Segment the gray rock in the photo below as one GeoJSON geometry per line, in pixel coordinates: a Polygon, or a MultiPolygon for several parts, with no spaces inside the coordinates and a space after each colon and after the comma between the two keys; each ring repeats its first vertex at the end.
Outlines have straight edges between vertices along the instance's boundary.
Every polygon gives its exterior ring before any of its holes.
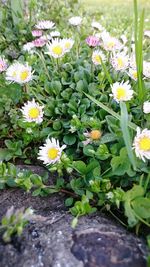
{"type": "MultiPolygon", "coordinates": [[[[74,231],[71,227],[72,216],[69,214],[64,205],[64,196],[61,194],[56,194],[45,198],[37,197],[33,197],[29,194],[17,189],[10,189],[8,190],[3,190],[0,196],[0,201],[1,207],[0,212],[0,216],[4,215],[7,209],[13,205],[17,208],[23,207],[32,207],[38,216],[36,220],[28,225],[20,238],[14,237],[10,244],[4,244],[2,240],[0,240],[0,266],[3,267],[85,267],[146,267],[146,245],[143,241],[127,231],[116,222],[102,213],[98,213],[80,218],[77,228],[74,231]]],[[[34,167],[33,170],[41,175],[43,174],[44,169],[34,167]]]]}

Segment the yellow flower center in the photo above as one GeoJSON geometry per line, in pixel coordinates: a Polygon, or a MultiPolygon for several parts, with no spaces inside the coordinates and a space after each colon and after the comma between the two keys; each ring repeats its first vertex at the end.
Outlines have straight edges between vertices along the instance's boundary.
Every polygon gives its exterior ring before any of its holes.
{"type": "Polygon", "coordinates": [[[137,79],[137,71],[133,71],[133,75],[134,79],[137,79]]]}
{"type": "Polygon", "coordinates": [[[92,130],[90,134],[90,138],[93,140],[97,140],[100,139],[101,135],[101,132],[98,130],[92,130]]]}
{"type": "Polygon", "coordinates": [[[124,66],[122,58],[119,58],[117,59],[118,63],[118,67],[121,68],[124,66]]]}
{"type": "Polygon", "coordinates": [[[71,43],[70,42],[66,42],[65,44],[65,48],[68,49],[71,47],[71,43]]]}
{"type": "Polygon", "coordinates": [[[38,117],[40,113],[39,109],[35,107],[31,108],[30,107],[30,111],[29,109],[28,114],[31,119],[35,119],[38,118],[38,117]]]}
{"type": "Polygon", "coordinates": [[[95,55],[94,58],[97,63],[101,63],[101,57],[99,55],[95,55]]]}
{"type": "Polygon", "coordinates": [[[117,90],[117,99],[119,100],[123,100],[126,96],[126,92],[125,88],[121,87],[118,87],[117,90]]]}
{"type": "Polygon", "coordinates": [[[109,49],[113,48],[115,44],[114,41],[109,41],[108,43],[108,47],[109,49]]]}
{"type": "Polygon", "coordinates": [[[150,151],[150,138],[145,136],[146,137],[141,138],[141,140],[139,142],[139,148],[144,151],[150,151]]]}
{"type": "Polygon", "coordinates": [[[59,153],[59,150],[56,148],[50,148],[48,151],[48,155],[49,159],[53,160],[57,158],[59,153]]]}
{"type": "Polygon", "coordinates": [[[61,46],[58,45],[52,48],[53,53],[59,56],[62,54],[63,50],[61,46]]]}
{"type": "Polygon", "coordinates": [[[27,79],[29,75],[29,74],[28,70],[24,70],[26,71],[22,71],[20,75],[20,79],[23,81],[27,79]]]}

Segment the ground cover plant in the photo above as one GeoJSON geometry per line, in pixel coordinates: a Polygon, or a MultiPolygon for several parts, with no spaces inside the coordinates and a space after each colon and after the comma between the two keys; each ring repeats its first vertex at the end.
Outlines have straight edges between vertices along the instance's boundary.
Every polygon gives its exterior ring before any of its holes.
{"type": "MultiPolygon", "coordinates": [[[[133,12],[129,15],[120,7],[115,11],[106,13],[106,9],[94,10],[85,10],[84,6],[76,1],[57,1],[57,3],[46,1],[29,1],[28,5],[18,5],[16,0],[2,5],[0,18],[3,26],[1,30],[0,61],[0,135],[1,139],[0,158],[0,189],[11,187],[20,187],[27,191],[31,191],[34,196],[40,195],[42,197],[54,193],[62,192],[66,194],[66,204],[74,216],[72,227],[76,226],[79,217],[102,209],[108,212],[128,228],[134,228],[137,234],[142,230],[144,225],[148,228],[150,224],[150,168],[149,164],[150,156],[150,81],[150,72],[149,51],[150,39],[149,22],[143,10],[138,10],[137,1],[133,2],[133,12]],[[50,184],[46,177],[41,177],[26,171],[21,171],[14,166],[19,162],[27,164],[43,164],[51,172],[57,173],[56,184],[50,184]],[[51,15],[46,11],[51,9],[51,15]]],[[[12,233],[17,232],[16,228],[12,228],[12,233]]],[[[7,222],[7,218],[2,220],[7,222]]]]}

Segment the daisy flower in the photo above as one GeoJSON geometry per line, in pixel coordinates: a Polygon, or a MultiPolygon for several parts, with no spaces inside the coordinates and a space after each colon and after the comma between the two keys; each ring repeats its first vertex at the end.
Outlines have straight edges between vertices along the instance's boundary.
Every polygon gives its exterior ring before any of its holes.
{"type": "Polygon", "coordinates": [[[7,64],[5,59],[1,57],[0,58],[0,73],[6,70],[7,68],[7,64]]]}
{"type": "Polygon", "coordinates": [[[111,63],[113,67],[116,71],[124,71],[128,68],[129,62],[129,57],[123,52],[119,52],[121,53],[114,53],[111,59],[111,63]]]}
{"type": "Polygon", "coordinates": [[[150,30],[146,30],[145,32],[144,30],[144,36],[145,36],[150,38],[150,30]]]}
{"type": "Polygon", "coordinates": [[[51,37],[60,37],[60,32],[58,31],[53,31],[50,33],[51,37]]]}
{"type": "Polygon", "coordinates": [[[103,31],[105,29],[103,27],[99,22],[93,21],[91,25],[92,27],[99,30],[99,31],[103,31]]]}
{"type": "Polygon", "coordinates": [[[133,95],[134,92],[133,91],[131,88],[131,87],[128,81],[126,82],[120,82],[122,83],[117,82],[112,85],[111,84],[112,94],[109,95],[114,97],[113,98],[117,101],[116,102],[120,103],[118,102],[122,101],[127,101],[131,99],[133,95]]]}
{"type": "Polygon", "coordinates": [[[72,17],[69,19],[69,23],[74,26],[78,26],[81,25],[82,21],[82,18],[79,16],[74,16],[76,17],[72,17]]]}
{"type": "Polygon", "coordinates": [[[137,81],[137,77],[138,79],[137,74],[137,70],[132,68],[129,68],[129,70],[128,74],[133,80],[137,81]]]}
{"type": "Polygon", "coordinates": [[[33,50],[31,49],[35,47],[33,43],[34,42],[29,42],[23,45],[23,50],[29,52],[31,52],[33,50]]]}
{"type": "Polygon", "coordinates": [[[86,138],[86,140],[82,142],[85,146],[86,145],[93,142],[93,141],[97,141],[101,138],[102,132],[99,130],[93,130],[89,132],[85,132],[84,135],[86,138]]]}
{"type": "Polygon", "coordinates": [[[132,69],[136,69],[136,62],[135,55],[131,55],[130,59],[129,60],[129,64],[132,69]]]}
{"type": "Polygon", "coordinates": [[[105,55],[103,54],[104,53],[99,50],[95,50],[92,55],[92,62],[96,65],[100,65],[102,61],[105,61],[105,55]]]}
{"type": "Polygon", "coordinates": [[[23,84],[29,82],[31,79],[32,81],[32,71],[31,67],[30,67],[27,62],[25,65],[24,65],[18,62],[17,62],[13,64],[7,69],[6,74],[6,80],[10,81],[11,82],[15,82],[21,84],[23,84]]]}
{"type": "Polygon", "coordinates": [[[136,156],[144,161],[146,160],[144,159],[150,159],[150,130],[146,129],[145,129],[141,131],[139,127],[137,129],[137,134],[134,139],[133,146],[133,148],[135,151],[136,156]]]}
{"type": "Polygon", "coordinates": [[[42,33],[44,33],[40,30],[32,30],[32,36],[34,37],[38,37],[42,36],[42,33]]]}
{"type": "Polygon", "coordinates": [[[122,34],[120,37],[120,38],[122,41],[124,45],[128,42],[128,40],[125,34],[122,34]]]}
{"type": "Polygon", "coordinates": [[[145,101],[143,105],[143,111],[145,114],[149,114],[150,112],[150,101],[145,101]]]}
{"type": "Polygon", "coordinates": [[[71,48],[72,48],[74,44],[74,40],[70,38],[66,39],[62,39],[63,44],[64,46],[65,52],[69,52],[71,48]]]}
{"type": "Polygon", "coordinates": [[[34,99],[31,101],[27,101],[29,102],[25,103],[21,110],[22,113],[25,121],[28,122],[34,122],[38,124],[40,124],[43,120],[43,110],[44,106],[41,106],[37,103],[36,103],[34,99]]]}
{"type": "Polygon", "coordinates": [[[46,42],[46,37],[44,38],[40,37],[42,38],[38,38],[32,41],[32,42],[35,48],[36,47],[42,47],[46,44],[47,40],[46,42]]]}
{"type": "Polygon", "coordinates": [[[86,43],[91,47],[95,47],[99,45],[100,43],[100,41],[98,37],[94,36],[90,36],[86,38],[86,43]]]}
{"type": "Polygon", "coordinates": [[[110,51],[121,50],[123,46],[121,42],[116,38],[111,36],[110,35],[108,32],[105,32],[101,35],[103,43],[103,47],[106,51],[110,51]]]}
{"type": "Polygon", "coordinates": [[[38,154],[38,159],[42,161],[43,161],[43,163],[47,165],[57,163],[55,162],[59,162],[62,154],[63,149],[67,148],[66,147],[66,145],[64,145],[61,147],[60,148],[59,141],[54,138],[50,138],[52,139],[47,139],[45,144],[43,145],[45,146],[41,146],[38,154]]]}
{"type": "Polygon", "coordinates": [[[65,52],[65,49],[63,41],[58,39],[53,39],[55,40],[51,40],[53,41],[47,45],[48,51],[47,53],[46,51],[47,54],[55,58],[62,58],[60,57],[64,56],[65,52]]]}
{"type": "Polygon", "coordinates": [[[43,29],[44,30],[49,29],[53,29],[55,25],[55,23],[51,21],[47,20],[41,20],[43,21],[39,21],[35,26],[36,29],[43,29]]]}
{"type": "Polygon", "coordinates": [[[143,74],[146,78],[150,78],[150,62],[144,61],[143,64],[143,74]]]}

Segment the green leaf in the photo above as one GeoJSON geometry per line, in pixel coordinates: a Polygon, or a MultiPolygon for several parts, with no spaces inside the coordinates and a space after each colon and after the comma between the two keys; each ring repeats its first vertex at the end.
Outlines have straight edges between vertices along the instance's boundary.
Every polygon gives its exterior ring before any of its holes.
{"type": "Polygon", "coordinates": [[[132,211],[131,205],[129,201],[126,201],[124,205],[125,210],[125,214],[128,218],[128,223],[130,227],[134,227],[138,222],[138,220],[135,215],[133,209],[132,211]]]}
{"type": "Polygon", "coordinates": [[[65,206],[69,207],[70,206],[72,205],[74,200],[73,199],[71,196],[69,199],[68,197],[65,201],[65,206]]]}
{"type": "Polygon", "coordinates": [[[135,199],[136,201],[139,197],[143,197],[144,193],[144,188],[139,185],[134,185],[132,189],[128,190],[124,195],[123,197],[125,212],[125,214],[128,218],[128,223],[130,227],[131,227],[135,226],[138,222],[138,218],[136,216],[134,209],[132,208],[132,204],[135,199]]]}
{"type": "Polygon", "coordinates": [[[72,145],[75,144],[76,140],[76,137],[74,135],[70,134],[66,135],[65,135],[63,139],[63,142],[68,145],[72,145]]]}
{"type": "Polygon", "coordinates": [[[132,202],[132,206],[135,212],[138,216],[143,218],[144,219],[149,219],[150,217],[150,199],[143,197],[139,197],[135,199],[132,202]]]}
{"type": "Polygon", "coordinates": [[[111,162],[112,172],[113,170],[113,175],[122,175],[126,173],[130,168],[130,163],[127,159],[127,153],[126,148],[122,148],[120,151],[120,155],[112,158],[111,162]]]}
{"type": "Polygon", "coordinates": [[[62,86],[60,82],[61,81],[52,81],[50,85],[51,88],[53,93],[56,95],[57,95],[61,92],[62,86]]]}
{"type": "Polygon", "coordinates": [[[101,137],[100,143],[103,144],[115,141],[117,138],[113,133],[107,133],[101,137]]]}
{"type": "Polygon", "coordinates": [[[124,200],[126,201],[130,200],[128,201],[131,201],[138,197],[142,197],[144,194],[144,188],[139,185],[134,185],[132,189],[128,190],[124,196],[124,200]]]}
{"type": "Polygon", "coordinates": [[[93,156],[95,153],[94,149],[92,145],[86,145],[85,147],[84,145],[83,151],[84,155],[93,157],[93,156]]]}
{"type": "Polygon", "coordinates": [[[0,161],[5,161],[3,160],[9,161],[12,157],[12,153],[10,153],[8,149],[4,149],[0,148],[0,161]]]}
{"type": "Polygon", "coordinates": [[[98,148],[95,154],[96,157],[101,160],[105,160],[110,157],[110,154],[106,145],[105,144],[101,144],[98,148]]]}
{"type": "Polygon", "coordinates": [[[82,174],[86,174],[87,170],[86,165],[83,161],[75,161],[73,164],[73,168],[77,171],[82,174]]]}
{"type": "Polygon", "coordinates": [[[34,185],[38,186],[42,186],[43,185],[42,180],[40,176],[36,174],[31,174],[30,177],[30,179],[34,185]]]}
{"type": "Polygon", "coordinates": [[[100,167],[99,162],[96,160],[92,160],[92,162],[91,160],[89,164],[88,164],[86,168],[86,172],[88,173],[94,170],[95,168],[100,167]]]}

